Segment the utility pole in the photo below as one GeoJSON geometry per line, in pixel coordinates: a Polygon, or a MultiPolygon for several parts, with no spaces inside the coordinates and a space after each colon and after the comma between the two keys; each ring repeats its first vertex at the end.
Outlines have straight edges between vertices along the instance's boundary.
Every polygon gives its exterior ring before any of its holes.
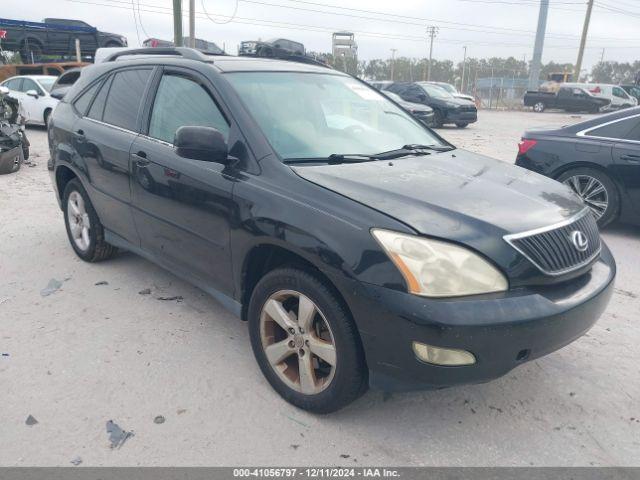
{"type": "Polygon", "coordinates": [[[465,89],[465,74],[466,64],[467,46],[463,46],[464,52],[463,60],[462,73],[461,86],[461,90],[460,88],[461,93],[464,93],[465,89]]]}
{"type": "Polygon", "coordinates": [[[427,74],[427,80],[428,82],[431,78],[432,57],[433,49],[433,45],[434,39],[437,35],[440,27],[434,26],[429,26],[427,29],[428,36],[430,37],[429,61],[428,65],[427,74]]]}
{"type": "Polygon", "coordinates": [[[391,49],[390,49],[392,53],[391,64],[391,81],[394,81],[394,77],[395,59],[395,51],[396,53],[397,49],[393,48],[391,49]]]}
{"type": "Polygon", "coordinates": [[[182,22],[182,0],[173,0],[173,11],[174,33],[174,46],[178,47],[183,45],[182,22]]]}
{"type": "Polygon", "coordinates": [[[191,48],[195,48],[195,0],[190,0],[189,5],[189,45],[191,48]]]}
{"type": "Polygon", "coordinates": [[[531,64],[528,86],[528,90],[534,90],[538,88],[541,65],[541,61],[544,42],[549,4],[549,0],[540,0],[540,6],[537,29],[534,48],[533,56],[531,64]]]}
{"type": "Polygon", "coordinates": [[[605,49],[604,47],[602,50],[601,56],[600,63],[604,63],[605,49]]]}
{"type": "Polygon", "coordinates": [[[581,81],[579,79],[582,66],[583,57],[588,31],[594,0],[589,0],[588,2],[586,14],[581,38],[579,51],[574,74],[575,81],[577,82],[581,81]]]}

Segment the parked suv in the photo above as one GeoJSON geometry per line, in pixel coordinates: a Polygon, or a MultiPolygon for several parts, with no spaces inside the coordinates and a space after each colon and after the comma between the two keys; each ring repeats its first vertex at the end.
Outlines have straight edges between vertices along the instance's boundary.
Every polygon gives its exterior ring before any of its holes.
{"type": "Polygon", "coordinates": [[[386,90],[399,95],[406,101],[416,103],[420,103],[430,106],[434,111],[434,126],[441,127],[446,124],[454,124],[460,128],[465,128],[469,123],[473,123],[477,121],[477,108],[473,102],[465,99],[457,98],[443,88],[428,82],[416,82],[412,83],[404,82],[397,82],[386,88],[386,90]]]}
{"type": "Polygon", "coordinates": [[[102,63],[86,68],[56,109],[49,127],[52,179],[72,249],[87,263],[108,259],[120,248],[139,254],[203,289],[248,323],[252,347],[261,370],[274,389],[293,405],[315,412],[330,412],[347,405],[372,385],[386,389],[432,388],[487,381],[573,341],[589,330],[606,306],[613,290],[616,263],[600,238],[591,211],[564,185],[534,173],[454,147],[367,84],[333,69],[274,59],[203,55],[188,48],[121,51],[102,63]]]}

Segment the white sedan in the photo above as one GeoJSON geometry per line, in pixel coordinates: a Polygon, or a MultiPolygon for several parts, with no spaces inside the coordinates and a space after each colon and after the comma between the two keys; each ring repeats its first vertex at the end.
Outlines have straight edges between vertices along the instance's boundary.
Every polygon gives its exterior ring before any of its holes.
{"type": "Polygon", "coordinates": [[[47,125],[49,117],[60,100],[58,100],[50,96],[50,91],[57,77],[55,76],[33,75],[11,77],[0,84],[6,87],[10,90],[10,95],[20,101],[26,124],[34,124],[47,125]]]}

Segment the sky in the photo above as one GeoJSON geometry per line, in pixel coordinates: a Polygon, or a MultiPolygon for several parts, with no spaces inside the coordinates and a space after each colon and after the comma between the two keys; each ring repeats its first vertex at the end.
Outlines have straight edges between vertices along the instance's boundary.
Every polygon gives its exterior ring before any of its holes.
{"type": "MultiPolygon", "coordinates": [[[[240,41],[281,37],[303,42],[308,50],[326,52],[331,51],[331,35],[333,31],[347,30],[355,33],[360,59],[390,58],[392,49],[396,49],[395,55],[420,58],[428,56],[427,25],[440,27],[434,42],[434,59],[462,61],[466,45],[468,57],[480,58],[513,56],[519,59],[531,60],[539,7],[539,0],[399,0],[395,1],[365,0],[196,0],[196,36],[214,42],[234,54],[240,41]]],[[[171,12],[173,0],[2,0],[2,17],[38,21],[45,17],[63,17],[83,20],[104,31],[114,32],[127,36],[130,46],[136,46],[149,37],[172,39],[173,31],[171,12]]],[[[640,0],[595,0],[583,65],[587,70],[600,60],[632,61],[640,59],[640,0]]],[[[586,0],[550,0],[543,61],[575,62],[586,11],[586,0]]],[[[185,36],[188,31],[187,12],[189,1],[183,0],[185,36]]]]}

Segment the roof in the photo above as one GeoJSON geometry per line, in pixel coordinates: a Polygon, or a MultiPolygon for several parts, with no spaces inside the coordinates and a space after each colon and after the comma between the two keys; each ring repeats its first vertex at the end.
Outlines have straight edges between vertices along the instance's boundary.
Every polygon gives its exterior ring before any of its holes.
{"type": "Polygon", "coordinates": [[[310,73],[314,72],[319,73],[329,73],[340,74],[342,73],[329,68],[320,66],[293,61],[265,58],[260,58],[245,56],[222,56],[220,57],[214,57],[213,65],[223,72],[252,71],[284,71],[303,72],[310,73]]]}

